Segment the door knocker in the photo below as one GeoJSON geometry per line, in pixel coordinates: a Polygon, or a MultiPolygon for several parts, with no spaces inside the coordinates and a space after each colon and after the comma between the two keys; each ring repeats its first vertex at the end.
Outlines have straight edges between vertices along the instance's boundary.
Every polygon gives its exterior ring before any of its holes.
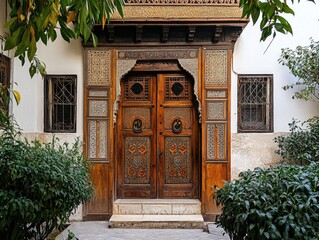
{"type": "Polygon", "coordinates": [[[172,123],[172,129],[173,133],[180,133],[182,130],[182,122],[181,120],[177,118],[178,119],[174,119],[174,121],[172,123]]]}
{"type": "Polygon", "coordinates": [[[132,128],[132,129],[134,133],[138,133],[142,132],[143,126],[143,124],[141,119],[136,119],[133,121],[132,128]]]}

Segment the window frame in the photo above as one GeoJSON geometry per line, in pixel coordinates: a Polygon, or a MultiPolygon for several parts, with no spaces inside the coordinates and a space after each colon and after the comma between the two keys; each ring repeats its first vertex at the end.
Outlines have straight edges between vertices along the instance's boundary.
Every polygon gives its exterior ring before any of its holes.
{"type": "MultiPolygon", "coordinates": [[[[8,98],[8,94],[7,90],[10,86],[11,80],[11,59],[3,54],[1,52],[0,54],[0,74],[2,73],[1,69],[4,69],[3,74],[4,72],[4,85],[3,83],[1,87],[4,91],[3,100],[4,102],[1,102],[0,100],[0,108],[4,110],[8,116],[9,112],[9,102],[11,102],[6,100],[7,96],[8,98]],[[6,101],[8,102],[6,103],[5,103],[6,101]]],[[[1,80],[1,75],[0,78],[1,80]]]]}
{"type": "MultiPolygon", "coordinates": [[[[44,78],[44,132],[57,133],[74,133],[76,132],[77,122],[77,75],[73,74],[47,74],[44,78]],[[74,102],[65,104],[66,105],[71,106],[73,109],[73,115],[72,117],[73,127],[69,129],[64,129],[66,128],[59,129],[55,128],[53,122],[53,118],[54,112],[53,107],[58,105],[61,106],[61,103],[54,103],[54,96],[52,92],[53,90],[54,80],[69,79],[73,77],[73,87],[72,91],[74,94],[73,96],[74,102]],[[51,86],[51,95],[50,92],[50,84],[51,86]]],[[[64,120],[65,116],[65,115],[61,116],[64,120]]],[[[62,104],[64,107],[64,103],[62,104]]]]}
{"type": "Polygon", "coordinates": [[[273,78],[274,80],[273,74],[238,74],[237,109],[237,133],[269,133],[274,131],[273,126],[274,117],[273,110],[273,78]],[[259,105],[262,109],[262,121],[255,121],[255,129],[252,124],[250,124],[250,121],[245,121],[247,122],[241,120],[242,116],[242,110],[245,104],[241,103],[242,95],[242,87],[241,89],[242,84],[247,83],[248,78],[250,78],[251,83],[254,78],[266,79],[266,98],[264,102],[260,103],[250,103],[246,105],[258,107],[259,105]],[[258,128],[257,125],[259,123],[263,123],[259,126],[263,126],[262,128],[258,128]],[[245,122],[248,128],[243,127],[245,122]]]}

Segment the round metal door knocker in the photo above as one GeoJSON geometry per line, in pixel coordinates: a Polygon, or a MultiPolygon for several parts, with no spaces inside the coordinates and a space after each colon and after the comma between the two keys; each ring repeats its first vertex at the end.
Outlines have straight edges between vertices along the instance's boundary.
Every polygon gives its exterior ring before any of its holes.
{"type": "Polygon", "coordinates": [[[143,124],[141,119],[136,119],[133,121],[132,128],[132,129],[134,133],[138,133],[142,132],[143,126],[143,124]]]}
{"type": "Polygon", "coordinates": [[[174,119],[174,121],[172,123],[172,129],[173,133],[180,133],[182,130],[182,122],[181,120],[177,118],[178,119],[174,119]]]}

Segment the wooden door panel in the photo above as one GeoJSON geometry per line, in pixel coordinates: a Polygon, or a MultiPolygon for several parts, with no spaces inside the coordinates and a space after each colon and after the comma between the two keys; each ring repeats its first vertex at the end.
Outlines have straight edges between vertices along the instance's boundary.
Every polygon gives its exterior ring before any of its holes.
{"type": "Polygon", "coordinates": [[[127,77],[122,85],[122,95],[119,112],[119,135],[117,148],[118,150],[118,173],[117,194],[119,198],[155,198],[156,196],[156,134],[156,122],[153,121],[156,119],[156,109],[153,107],[156,100],[156,86],[153,80],[154,76],[138,76],[134,75],[127,77]]]}
{"type": "Polygon", "coordinates": [[[194,115],[195,110],[193,106],[193,88],[188,78],[181,74],[164,74],[158,76],[159,84],[158,82],[159,89],[163,89],[164,94],[159,93],[158,102],[158,108],[159,122],[158,126],[159,150],[163,155],[159,160],[159,173],[163,175],[159,179],[159,196],[162,198],[192,198],[196,197],[197,179],[197,168],[195,163],[196,143],[195,139],[196,135],[192,133],[197,130],[196,125],[196,119],[194,115]]]}
{"type": "Polygon", "coordinates": [[[198,122],[193,102],[193,88],[189,78],[182,74],[134,74],[128,77],[122,85],[123,96],[121,100],[119,114],[119,129],[118,154],[119,158],[118,167],[118,198],[198,198],[198,175],[197,142],[198,138],[197,129],[198,122]]]}

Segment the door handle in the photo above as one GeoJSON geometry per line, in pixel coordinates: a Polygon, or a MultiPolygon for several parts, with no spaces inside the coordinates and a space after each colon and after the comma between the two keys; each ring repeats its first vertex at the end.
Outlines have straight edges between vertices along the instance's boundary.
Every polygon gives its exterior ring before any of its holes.
{"type": "Polygon", "coordinates": [[[163,154],[162,150],[161,152],[160,150],[159,157],[160,158],[162,158],[163,154]]]}

